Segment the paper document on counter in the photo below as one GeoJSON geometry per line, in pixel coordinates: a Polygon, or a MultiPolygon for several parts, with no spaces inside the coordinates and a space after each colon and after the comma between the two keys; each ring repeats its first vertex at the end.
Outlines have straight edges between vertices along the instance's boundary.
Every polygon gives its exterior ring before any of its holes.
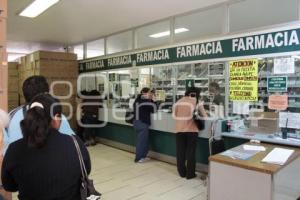
{"type": "Polygon", "coordinates": [[[266,148],[263,146],[248,145],[243,145],[243,149],[247,151],[266,151],[266,148]]]}
{"type": "Polygon", "coordinates": [[[294,150],[292,150],[281,148],[275,148],[261,161],[264,162],[272,164],[283,165],[284,165],[291,155],[293,154],[294,150]]]}
{"type": "Polygon", "coordinates": [[[229,157],[233,159],[247,160],[251,158],[254,154],[255,156],[255,153],[250,153],[242,152],[235,150],[228,150],[220,154],[221,155],[229,157]]]}

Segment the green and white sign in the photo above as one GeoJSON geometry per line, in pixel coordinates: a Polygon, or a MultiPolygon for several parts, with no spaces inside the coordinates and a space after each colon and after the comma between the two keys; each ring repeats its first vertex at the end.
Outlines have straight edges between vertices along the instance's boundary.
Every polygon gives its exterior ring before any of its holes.
{"type": "Polygon", "coordinates": [[[194,87],[195,83],[194,85],[195,81],[194,79],[186,79],[185,86],[186,84],[186,89],[192,87],[194,87]]]}
{"type": "Polygon", "coordinates": [[[300,51],[300,28],[293,29],[290,29],[273,32],[265,32],[267,33],[249,35],[244,37],[236,37],[225,39],[211,41],[180,46],[160,49],[149,51],[134,53],[116,57],[82,60],[79,65],[79,69],[80,73],[87,72],[105,70],[120,68],[125,67],[154,65],[192,61],[213,59],[222,58],[231,58],[243,56],[250,56],[275,53],[282,53],[300,51]]]}
{"type": "Polygon", "coordinates": [[[267,86],[268,92],[286,92],[287,90],[287,77],[285,76],[275,76],[273,77],[268,77],[267,80],[267,86]]]}
{"type": "Polygon", "coordinates": [[[138,79],[131,79],[131,87],[139,87],[139,83],[138,79]]]}

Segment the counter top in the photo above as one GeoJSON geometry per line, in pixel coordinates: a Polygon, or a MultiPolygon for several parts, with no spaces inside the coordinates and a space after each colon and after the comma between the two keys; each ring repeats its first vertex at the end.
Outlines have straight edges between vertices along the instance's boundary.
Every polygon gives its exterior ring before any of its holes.
{"type": "Polygon", "coordinates": [[[291,146],[300,147],[300,139],[291,138],[283,139],[280,137],[273,135],[275,134],[256,133],[244,131],[239,131],[235,132],[223,132],[222,135],[223,136],[229,137],[246,139],[253,140],[258,140],[264,142],[286,145],[291,146]]]}
{"type": "MultiPolygon", "coordinates": [[[[159,111],[151,115],[151,119],[152,123],[151,124],[150,129],[160,131],[171,133],[175,133],[175,131],[176,123],[172,115],[172,113],[162,112],[164,111],[159,111]]],[[[126,109],[120,108],[116,109],[112,109],[108,108],[109,109],[105,110],[102,107],[99,112],[99,120],[107,122],[121,125],[132,126],[132,124],[129,124],[125,122],[125,117],[126,109]]],[[[210,136],[211,125],[212,121],[206,120],[205,123],[205,129],[199,132],[199,137],[202,138],[208,139],[210,136]]],[[[219,136],[221,135],[222,125],[222,120],[219,120],[216,125],[216,131],[215,135],[219,136]]]]}
{"type": "MultiPolygon", "coordinates": [[[[296,150],[295,151],[288,160],[285,165],[281,166],[282,165],[269,164],[261,162],[262,159],[271,151],[276,147],[282,147],[278,145],[267,144],[263,143],[258,145],[266,147],[266,151],[257,153],[249,159],[247,160],[234,159],[227,156],[225,156],[218,154],[210,157],[209,160],[212,161],[221,163],[246,169],[260,172],[268,174],[275,174],[287,165],[299,157],[300,157],[300,149],[298,148],[287,148],[290,149],[296,150]]],[[[239,146],[232,149],[232,150],[242,148],[243,144],[239,146]]],[[[284,147],[282,148],[286,148],[288,147],[284,147]]],[[[249,144],[251,143],[246,143],[249,144]]]]}

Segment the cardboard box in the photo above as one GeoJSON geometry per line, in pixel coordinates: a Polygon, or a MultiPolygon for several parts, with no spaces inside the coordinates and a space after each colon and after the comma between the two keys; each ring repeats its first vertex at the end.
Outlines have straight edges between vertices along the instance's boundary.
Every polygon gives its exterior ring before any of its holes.
{"type": "Polygon", "coordinates": [[[18,107],[19,105],[19,101],[10,101],[9,99],[8,104],[8,110],[10,111],[18,107]]]}
{"type": "Polygon", "coordinates": [[[18,70],[13,70],[9,68],[8,71],[8,75],[11,77],[18,77],[18,73],[19,74],[18,70]]]}
{"type": "Polygon", "coordinates": [[[16,92],[16,94],[19,90],[18,81],[19,81],[18,77],[8,77],[8,92],[16,92]]]}
{"type": "Polygon", "coordinates": [[[21,105],[26,103],[25,99],[23,95],[20,95],[20,105],[21,105]]]}
{"type": "Polygon", "coordinates": [[[0,0],[0,17],[3,18],[7,18],[7,0],[0,0]]]}
{"type": "Polygon", "coordinates": [[[59,52],[41,51],[37,51],[30,55],[31,57],[31,61],[47,59],[45,60],[77,60],[77,54],[71,53],[59,52]]]}
{"type": "Polygon", "coordinates": [[[17,86],[18,80],[19,82],[19,77],[15,76],[9,76],[8,79],[8,84],[17,88],[18,88],[17,86]]]}
{"type": "Polygon", "coordinates": [[[8,62],[9,71],[10,70],[18,70],[18,64],[19,66],[18,62],[8,62]]]}
{"type": "Polygon", "coordinates": [[[78,62],[76,61],[66,61],[48,60],[39,60],[34,62],[35,68],[33,69],[40,72],[38,73],[48,78],[77,78],[78,76],[78,62]]]}
{"type": "Polygon", "coordinates": [[[19,96],[18,92],[8,92],[8,101],[19,101],[19,96]]]}
{"type": "Polygon", "coordinates": [[[279,114],[274,112],[250,112],[250,119],[251,117],[250,127],[252,130],[259,131],[275,133],[278,129],[279,118],[279,114]]]}
{"type": "Polygon", "coordinates": [[[53,94],[57,96],[66,96],[72,93],[72,96],[77,94],[77,79],[47,79],[48,82],[50,87],[50,93],[53,94]],[[60,81],[64,81],[62,82],[60,84],[60,81]],[[65,82],[67,83],[64,83],[65,82]]]}

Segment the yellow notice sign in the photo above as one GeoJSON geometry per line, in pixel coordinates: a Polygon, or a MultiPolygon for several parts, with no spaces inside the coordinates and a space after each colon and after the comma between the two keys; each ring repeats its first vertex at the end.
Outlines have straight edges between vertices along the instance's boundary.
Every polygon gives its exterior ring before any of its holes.
{"type": "Polygon", "coordinates": [[[258,60],[256,59],[252,59],[248,60],[230,61],[230,100],[233,101],[257,101],[258,99],[258,60]]]}

